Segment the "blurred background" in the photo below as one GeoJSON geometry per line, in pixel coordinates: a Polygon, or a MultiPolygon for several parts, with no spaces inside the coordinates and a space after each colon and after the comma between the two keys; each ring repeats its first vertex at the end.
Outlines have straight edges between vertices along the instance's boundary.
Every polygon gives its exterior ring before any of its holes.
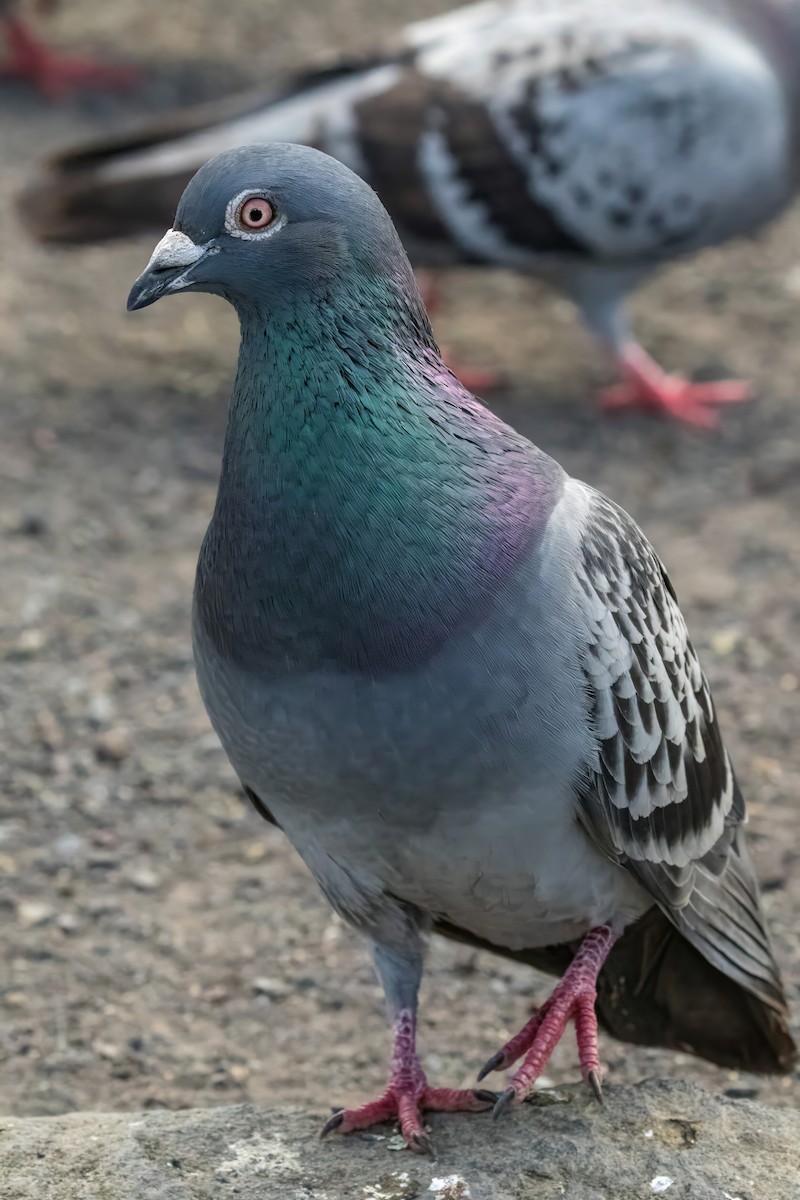
{"type": "MultiPolygon", "coordinates": [[[[409,20],[447,10],[449,0],[234,0],[118,0],[106,5],[66,0],[57,12],[32,18],[50,45],[145,65],[142,86],[121,96],[82,96],[51,104],[21,84],[0,84],[0,731],[0,1110],[32,1116],[81,1109],[176,1107],[238,1100],[299,1102],[318,1107],[356,1101],[382,1084],[387,1050],[381,998],[363,945],[334,916],[284,838],[247,806],[202,709],[192,669],[188,615],[196,557],[212,505],[238,336],[234,315],[222,302],[198,295],[139,318],[125,315],[126,295],[156,239],[70,251],[33,245],[20,230],[12,200],[42,154],[179,105],[222,95],[331,53],[369,48],[409,20]]],[[[603,367],[569,305],[532,281],[498,272],[461,272],[448,278],[435,332],[461,359],[500,366],[511,383],[491,404],[574,473],[609,493],[641,522],[668,565],[708,674],[751,815],[750,842],[798,1030],[800,990],[798,827],[800,728],[800,213],[793,212],[756,241],[734,244],[672,269],[634,302],[637,333],[662,364],[702,377],[734,374],[755,380],[757,400],[724,412],[722,430],[708,437],[639,416],[603,419],[590,401],[603,367]]],[[[551,984],[525,969],[435,939],[423,994],[420,1048],[433,1082],[463,1087],[551,984]]],[[[615,1083],[661,1075],[695,1077],[731,1093],[796,1104],[792,1080],[756,1080],[677,1055],[619,1045],[604,1036],[601,1047],[615,1083]]],[[[566,1037],[546,1074],[550,1082],[577,1078],[574,1043],[566,1037]]]]}

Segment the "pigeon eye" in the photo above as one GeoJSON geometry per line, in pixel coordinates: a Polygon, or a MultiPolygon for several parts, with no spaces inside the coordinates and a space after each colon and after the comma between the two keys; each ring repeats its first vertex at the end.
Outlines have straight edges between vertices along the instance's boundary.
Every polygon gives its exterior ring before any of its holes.
{"type": "MultiPolygon", "coordinates": [[[[242,190],[230,199],[226,208],[224,224],[226,232],[233,237],[251,241],[267,239],[280,230],[286,224],[286,215],[278,211],[273,202],[264,194],[258,191],[242,190]]],[[[0,0],[1,10],[3,0],[0,0]]]]}
{"type": "Polygon", "coordinates": [[[241,229],[256,231],[265,229],[273,220],[275,213],[271,204],[264,196],[256,195],[247,196],[239,205],[235,220],[241,229]]]}

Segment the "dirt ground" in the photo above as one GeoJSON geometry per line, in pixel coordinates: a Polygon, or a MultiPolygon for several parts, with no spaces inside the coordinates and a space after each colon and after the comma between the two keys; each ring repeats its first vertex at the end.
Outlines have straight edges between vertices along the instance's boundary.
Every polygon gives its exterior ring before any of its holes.
{"type": "MultiPolygon", "coordinates": [[[[335,918],[286,841],[247,807],[202,709],[193,678],[188,623],[194,563],[212,504],[237,335],[232,312],[208,297],[166,304],[153,313],[126,316],[124,299],[155,241],[67,252],[30,245],[16,224],[10,198],[39,153],[176,103],[209,96],[338,46],[352,49],[391,30],[403,17],[444,10],[448,0],[296,0],[239,0],[223,9],[213,0],[119,0],[106,6],[72,0],[41,26],[52,41],[148,63],[144,88],[124,100],[85,99],[54,107],[10,84],[0,87],[0,556],[0,727],[0,1110],[25,1115],[84,1109],[203,1106],[245,1098],[325,1106],[362,1099],[381,1084],[387,1047],[381,1001],[363,945],[335,918]]],[[[452,278],[437,329],[442,340],[476,360],[501,363],[513,383],[495,407],[575,473],[611,494],[638,517],[669,565],[712,684],[751,813],[751,842],[797,1022],[800,1017],[800,848],[797,835],[800,701],[800,402],[800,215],[797,211],[757,242],[730,247],[671,271],[636,302],[637,326],[648,347],[669,365],[701,374],[740,373],[756,381],[758,401],[728,414],[719,436],[700,436],[643,418],[603,420],[589,399],[604,370],[568,307],[528,280],[477,271],[452,278]]],[[[431,949],[421,1017],[421,1051],[434,1080],[463,1086],[550,986],[531,971],[436,940],[431,949]]],[[[687,1057],[626,1047],[605,1038],[604,1055],[617,1082],[677,1073],[780,1104],[797,1104],[798,1081],[761,1081],[709,1068],[687,1057]]],[[[554,1082],[576,1076],[575,1048],[567,1039],[547,1073],[554,1082]]]]}

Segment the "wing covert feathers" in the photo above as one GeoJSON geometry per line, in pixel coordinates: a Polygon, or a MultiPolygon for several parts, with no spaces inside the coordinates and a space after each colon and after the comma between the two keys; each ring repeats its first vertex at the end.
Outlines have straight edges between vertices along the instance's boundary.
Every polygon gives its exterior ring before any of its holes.
{"type": "MultiPolygon", "coordinates": [[[[722,741],[711,695],[664,568],[631,518],[603,497],[595,494],[588,512],[578,579],[589,634],[582,665],[597,742],[597,756],[579,796],[579,820],[599,847],[643,883],[666,918],[708,965],[749,994],[742,1011],[760,1010],[764,1023],[775,1022],[785,1043],[779,1062],[787,1056],[786,1001],[765,924],[755,877],[744,842],[745,806],[722,741]]],[[[659,990],[672,986],[663,972],[679,962],[699,977],[704,969],[661,928],[670,950],[659,966],[659,990]]],[[[686,1007],[696,1004],[687,984],[686,1007]]],[[[652,948],[652,933],[642,939],[652,948]]],[[[716,977],[706,971],[706,984],[716,977]]]]}

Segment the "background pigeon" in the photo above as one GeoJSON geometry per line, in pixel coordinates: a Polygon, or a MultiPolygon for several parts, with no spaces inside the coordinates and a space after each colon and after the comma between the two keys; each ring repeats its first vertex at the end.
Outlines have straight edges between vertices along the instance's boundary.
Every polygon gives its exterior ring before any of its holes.
{"type": "MultiPolygon", "coordinates": [[[[130,66],[103,64],[92,60],[62,55],[51,50],[38,39],[16,11],[18,5],[16,0],[0,0],[0,26],[8,47],[6,60],[0,67],[0,78],[22,79],[30,82],[48,98],[57,100],[76,87],[122,88],[131,86],[139,79],[139,72],[130,66]]],[[[40,0],[38,7],[44,9],[53,8],[56,0],[40,0]]]]}
{"type": "Polygon", "coordinates": [[[785,1001],[743,839],[744,806],[717,725],[712,701],[665,571],[633,520],[483,408],[443,366],[400,239],[375,194],[345,167],[314,149],[280,144],[227,151],[199,170],[127,302],[133,310],[180,291],[208,291],[229,299],[241,318],[241,346],[216,506],[201,552],[195,589],[194,642],[200,688],[214,726],[254,805],[288,835],[339,914],[369,937],[394,1027],[395,1045],[388,1091],[376,1102],[334,1115],[327,1127],[348,1131],[396,1116],[412,1148],[427,1148],[419,1111],[487,1108],[491,1093],[429,1088],[417,1055],[415,1033],[424,933],[431,928],[564,973],[552,996],[483,1071],[522,1061],[498,1104],[524,1098],[570,1020],[574,1020],[583,1075],[600,1091],[595,994],[603,1021],[620,1036],[689,1049],[716,1062],[763,1071],[787,1071],[794,1059],[785,1001]]]}
{"type": "Polygon", "coordinates": [[[622,308],[628,294],[667,260],[761,227],[789,202],[796,185],[797,57],[800,53],[800,2],[793,0],[503,0],[471,6],[408,27],[393,51],[296,77],[264,96],[239,98],[118,139],[69,151],[51,162],[23,199],[23,212],[39,237],[66,242],[114,237],[169,220],[186,181],[206,158],[229,146],[270,139],[312,143],[339,158],[372,183],[388,208],[417,267],[483,263],[537,273],[568,294],[619,366],[622,381],[603,395],[606,406],[646,405],[704,426],[716,423],[715,403],[745,398],[747,386],[730,382],[692,384],[664,374],[631,337],[622,308]]]}

